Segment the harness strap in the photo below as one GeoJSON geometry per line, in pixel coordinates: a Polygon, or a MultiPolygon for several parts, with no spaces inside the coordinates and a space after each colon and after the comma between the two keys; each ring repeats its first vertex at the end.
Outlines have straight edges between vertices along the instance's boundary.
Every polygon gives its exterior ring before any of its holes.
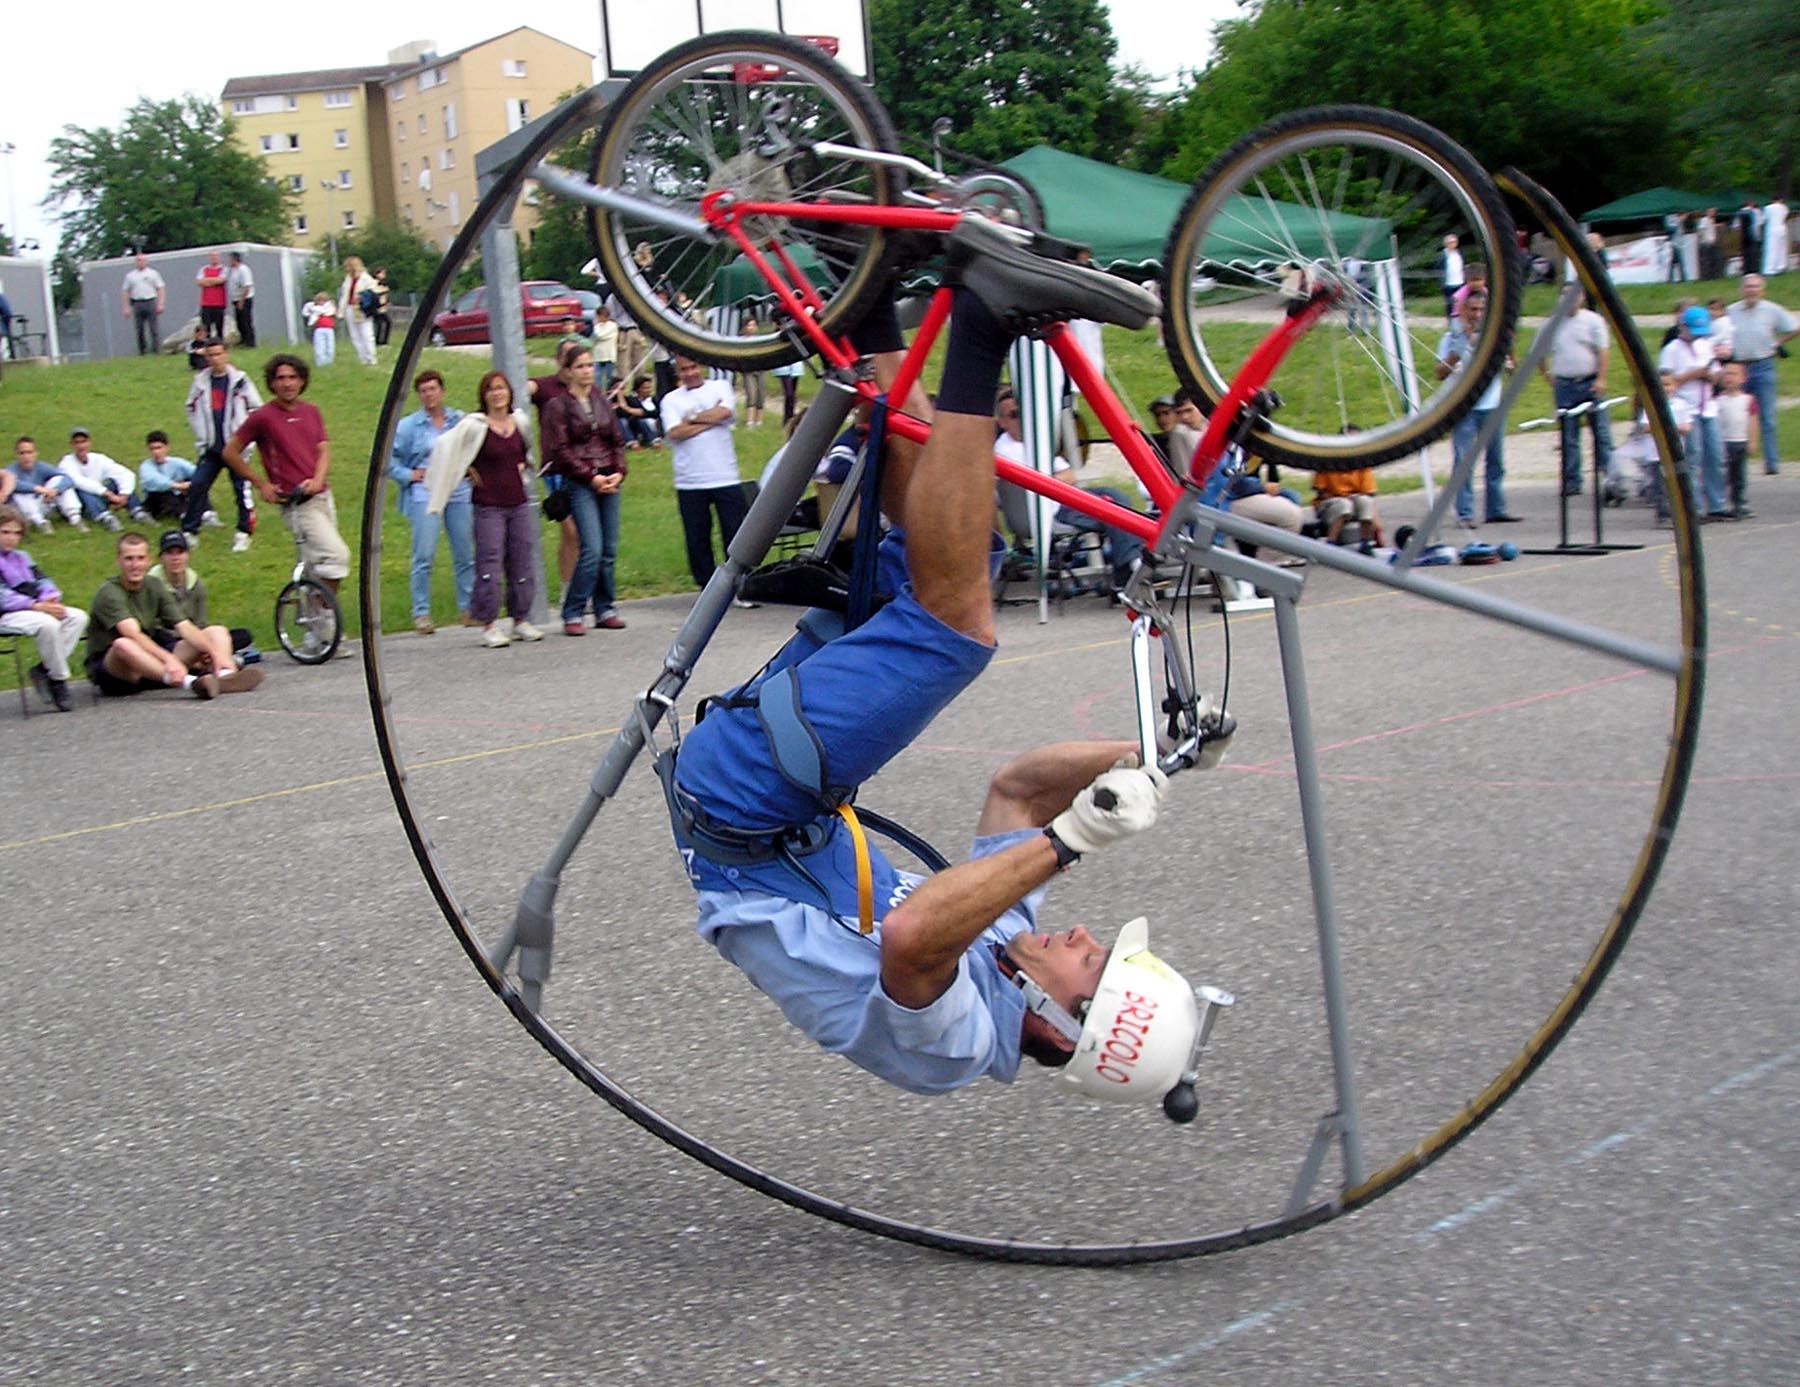
{"type": "Polygon", "coordinates": [[[835,811],[848,827],[855,850],[859,932],[866,937],[873,931],[873,876],[868,844],[864,830],[856,812],[848,803],[838,804],[835,811]]]}

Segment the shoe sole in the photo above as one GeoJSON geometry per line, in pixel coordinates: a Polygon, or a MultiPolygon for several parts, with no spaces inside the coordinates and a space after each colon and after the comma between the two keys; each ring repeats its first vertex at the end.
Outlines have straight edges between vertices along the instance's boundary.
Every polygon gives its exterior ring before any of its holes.
{"type": "Polygon", "coordinates": [[[258,667],[238,669],[229,675],[217,676],[217,687],[219,692],[227,694],[250,692],[259,686],[266,676],[265,671],[258,667]]]}
{"type": "Polygon", "coordinates": [[[1091,319],[1136,330],[1146,326],[1157,310],[1156,300],[1146,292],[1115,277],[1068,262],[1047,259],[1014,244],[1003,231],[977,218],[965,218],[947,240],[945,283],[970,288],[1003,323],[1020,332],[1074,319],[1091,319]],[[1035,305],[1030,300],[1041,298],[1057,300],[1035,305]]]}

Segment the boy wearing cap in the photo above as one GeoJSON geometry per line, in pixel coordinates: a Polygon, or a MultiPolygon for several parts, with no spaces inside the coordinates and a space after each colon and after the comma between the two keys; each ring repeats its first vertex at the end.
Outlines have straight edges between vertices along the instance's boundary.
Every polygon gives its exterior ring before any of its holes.
{"type": "MultiPolygon", "coordinates": [[[[159,542],[160,561],[149,570],[149,576],[158,579],[166,586],[187,619],[202,630],[208,627],[208,594],[200,576],[191,567],[192,538],[179,528],[163,532],[159,542]]],[[[246,628],[229,628],[233,652],[243,652],[253,646],[253,634],[246,628]]]]}
{"type": "Polygon", "coordinates": [[[1712,319],[1705,307],[1695,305],[1683,310],[1677,322],[1677,335],[1662,348],[1658,368],[1674,382],[1674,394],[1688,405],[1694,420],[1687,452],[1687,466],[1696,490],[1704,493],[1706,520],[1731,519],[1726,492],[1723,450],[1719,426],[1716,388],[1720,366],[1711,347],[1712,319]],[[1699,461],[1699,473],[1695,473],[1695,458],[1699,461]]]}
{"type": "Polygon", "coordinates": [[[135,489],[135,478],[131,471],[106,455],[92,450],[89,430],[77,426],[70,434],[70,452],[59,461],[58,469],[72,481],[84,514],[116,532],[122,524],[113,511],[124,510],[134,519],[147,518],[135,489]]]}

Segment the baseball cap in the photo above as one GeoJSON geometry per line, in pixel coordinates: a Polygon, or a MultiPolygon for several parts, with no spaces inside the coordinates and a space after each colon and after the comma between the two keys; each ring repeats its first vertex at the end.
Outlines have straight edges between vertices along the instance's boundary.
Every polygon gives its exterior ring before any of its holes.
{"type": "Polygon", "coordinates": [[[90,431],[83,427],[76,427],[71,430],[69,437],[71,441],[78,437],[91,437],[90,431]]]}
{"type": "Polygon", "coordinates": [[[1697,337],[1713,335],[1712,317],[1706,308],[1696,305],[1685,310],[1681,316],[1681,324],[1697,337]]]}
{"type": "Polygon", "coordinates": [[[1163,409],[1172,409],[1176,406],[1173,398],[1165,395],[1157,397],[1150,402],[1149,408],[1153,411],[1163,409]]]}
{"type": "Polygon", "coordinates": [[[163,533],[159,541],[159,552],[167,552],[173,550],[179,550],[186,551],[191,549],[191,539],[182,529],[171,529],[163,533]]]}

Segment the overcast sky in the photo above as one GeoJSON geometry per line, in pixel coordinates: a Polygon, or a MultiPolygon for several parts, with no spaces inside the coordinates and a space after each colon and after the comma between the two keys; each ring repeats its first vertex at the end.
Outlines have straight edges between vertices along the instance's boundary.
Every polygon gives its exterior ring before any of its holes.
{"type": "MultiPolygon", "coordinates": [[[[440,0],[411,12],[358,0],[315,0],[288,13],[293,22],[276,30],[257,9],[190,10],[91,0],[72,13],[30,0],[8,0],[0,31],[5,41],[5,72],[0,77],[0,147],[11,144],[15,152],[0,159],[0,221],[17,236],[53,245],[56,227],[39,205],[48,188],[48,145],[65,125],[113,126],[140,95],[163,100],[190,90],[214,99],[229,76],[379,64],[388,50],[416,38],[433,38],[444,53],[523,24],[596,53],[600,50],[600,0],[516,0],[502,11],[475,0],[440,0]],[[81,36],[78,60],[67,60],[73,35],[81,36]]],[[[1123,62],[1138,64],[1160,79],[1172,80],[1181,67],[1200,67],[1207,55],[1211,23],[1239,12],[1234,0],[1108,0],[1123,62]]]]}

